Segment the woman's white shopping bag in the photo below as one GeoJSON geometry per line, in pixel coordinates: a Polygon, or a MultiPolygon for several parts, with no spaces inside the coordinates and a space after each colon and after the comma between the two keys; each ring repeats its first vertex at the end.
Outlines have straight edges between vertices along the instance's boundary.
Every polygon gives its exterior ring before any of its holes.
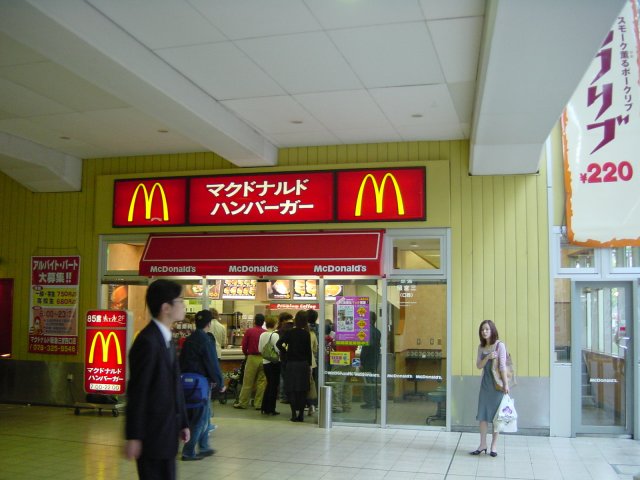
{"type": "Polygon", "coordinates": [[[498,432],[514,433],[517,432],[517,413],[515,407],[514,400],[507,394],[505,394],[495,415],[493,420],[494,430],[498,432]]]}

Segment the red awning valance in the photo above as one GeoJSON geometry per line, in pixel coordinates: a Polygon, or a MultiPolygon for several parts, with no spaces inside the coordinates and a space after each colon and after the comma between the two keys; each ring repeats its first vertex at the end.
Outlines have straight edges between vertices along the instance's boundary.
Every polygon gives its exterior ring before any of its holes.
{"type": "Polygon", "coordinates": [[[197,234],[150,235],[140,262],[140,274],[148,276],[254,276],[260,277],[279,276],[380,276],[382,272],[382,252],[383,230],[369,231],[295,232],[197,234]]]}

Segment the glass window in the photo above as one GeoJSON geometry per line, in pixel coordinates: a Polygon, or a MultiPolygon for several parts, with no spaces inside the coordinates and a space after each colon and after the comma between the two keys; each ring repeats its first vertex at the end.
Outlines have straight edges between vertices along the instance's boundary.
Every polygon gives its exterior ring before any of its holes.
{"type": "Polygon", "coordinates": [[[611,255],[611,267],[615,269],[624,268],[640,268],[640,247],[618,247],[610,249],[611,255]]]}
{"type": "Polygon", "coordinates": [[[554,321],[555,343],[555,361],[561,363],[569,363],[571,360],[571,283],[570,279],[555,279],[554,288],[554,307],[555,316],[554,321]]]}
{"type": "Polygon", "coordinates": [[[397,238],[393,240],[393,269],[398,270],[441,270],[441,247],[439,238],[397,238]]]}
{"type": "Polygon", "coordinates": [[[144,247],[144,243],[123,242],[121,243],[107,243],[107,261],[106,263],[107,271],[138,271],[140,261],[144,247]]]}
{"type": "Polygon", "coordinates": [[[591,269],[595,268],[595,253],[593,248],[570,245],[564,242],[561,244],[560,259],[560,268],[567,269],[591,269]]]}
{"type": "Polygon", "coordinates": [[[333,420],[337,422],[372,424],[380,424],[380,404],[381,388],[380,375],[382,359],[381,354],[382,334],[384,327],[377,317],[382,297],[376,280],[332,280],[325,285],[325,346],[324,385],[332,386],[332,404],[333,420]]]}

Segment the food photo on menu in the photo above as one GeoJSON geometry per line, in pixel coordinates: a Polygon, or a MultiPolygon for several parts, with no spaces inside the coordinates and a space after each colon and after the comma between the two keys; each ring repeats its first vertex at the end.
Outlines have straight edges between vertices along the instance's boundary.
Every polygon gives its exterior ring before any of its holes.
{"type": "Polygon", "coordinates": [[[222,299],[254,299],[256,290],[256,280],[238,279],[229,279],[223,281],[222,294],[222,299]]]}
{"type": "Polygon", "coordinates": [[[326,299],[331,300],[335,300],[335,297],[341,295],[342,291],[342,285],[325,285],[325,295],[326,299]]]}
{"type": "Polygon", "coordinates": [[[317,280],[310,280],[298,279],[294,281],[294,299],[299,299],[312,300],[316,299],[317,285],[317,280]]]}
{"type": "Polygon", "coordinates": [[[275,280],[277,281],[267,283],[267,290],[269,299],[285,300],[291,299],[291,280],[275,280]]]}

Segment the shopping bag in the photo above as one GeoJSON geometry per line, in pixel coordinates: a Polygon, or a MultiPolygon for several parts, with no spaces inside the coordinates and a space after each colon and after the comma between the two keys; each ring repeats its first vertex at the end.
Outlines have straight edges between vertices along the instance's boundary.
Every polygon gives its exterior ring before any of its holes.
{"type": "Polygon", "coordinates": [[[517,432],[517,418],[518,416],[515,407],[514,401],[507,393],[503,398],[493,420],[494,430],[497,432],[513,433],[517,432]]]}
{"type": "Polygon", "coordinates": [[[316,400],[317,398],[317,393],[315,379],[314,381],[313,375],[310,375],[310,387],[307,396],[307,400],[316,400]]]}

